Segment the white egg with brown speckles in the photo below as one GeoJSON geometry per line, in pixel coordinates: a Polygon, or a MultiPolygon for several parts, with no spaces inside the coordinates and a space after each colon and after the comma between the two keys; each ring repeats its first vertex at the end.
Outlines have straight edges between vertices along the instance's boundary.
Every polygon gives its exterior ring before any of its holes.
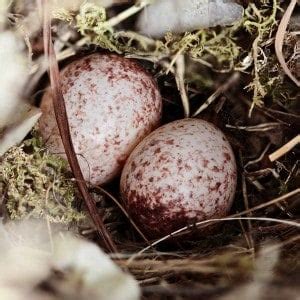
{"type": "Polygon", "coordinates": [[[213,218],[220,218],[226,216],[231,208],[236,189],[237,173],[235,158],[231,146],[223,133],[211,123],[197,119],[185,119],[170,123],[159,128],[152,133],[137,146],[128,159],[123,170],[121,178],[121,192],[126,208],[133,219],[150,238],[154,238],[169,234],[180,228],[193,223],[213,218]]]}
{"type": "MultiPolygon", "coordinates": [[[[151,75],[146,72],[136,61],[113,54],[93,54],[72,62],[62,70],[60,76],[62,91],[65,101],[73,144],[85,179],[93,184],[104,184],[116,177],[120,173],[126,159],[137,144],[146,136],[159,125],[162,108],[162,100],[157,86],[151,75]]],[[[49,150],[53,153],[58,153],[65,157],[63,146],[54,114],[51,93],[48,89],[43,98],[41,104],[43,115],[39,123],[39,128],[49,150]]]]}

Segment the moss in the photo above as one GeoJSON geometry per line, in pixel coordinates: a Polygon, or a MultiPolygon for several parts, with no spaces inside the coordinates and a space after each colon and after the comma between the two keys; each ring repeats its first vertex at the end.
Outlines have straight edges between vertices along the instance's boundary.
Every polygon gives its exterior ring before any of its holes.
{"type": "Polygon", "coordinates": [[[253,81],[248,86],[249,90],[253,90],[253,103],[252,108],[256,105],[262,106],[264,97],[268,94],[268,86],[271,86],[276,80],[276,76],[269,81],[265,83],[262,82],[260,74],[267,65],[268,63],[268,56],[266,55],[264,50],[268,40],[272,38],[273,32],[277,24],[277,15],[280,10],[279,0],[264,0],[259,8],[252,2],[245,11],[245,19],[243,23],[244,28],[255,38],[252,45],[251,54],[253,61],[253,69],[252,73],[253,77],[253,81]]]}
{"type": "Polygon", "coordinates": [[[69,23],[71,23],[73,19],[74,15],[74,13],[70,12],[64,8],[59,8],[61,9],[57,9],[54,11],[52,13],[53,18],[56,19],[69,23]]]}
{"type": "Polygon", "coordinates": [[[277,14],[280,9],[278,0],[265,0],[258,6],[251,2],[245,12],[243,20],[231,26],[220,29],[205,29],[190,33],[188,32],[180,36],[167,33],[164,41],[151,39],[133,32],[117,32],[107,23],[105,9],[93,4],[86,4],[82,6],[79,14],[76,18],[76,25],[80,33],[84,36],[89,38],[91,43],[98,45],[106,49],[119,53],[128,53],[136,56],[151,57],[156,61],[162,58],[171,57],[179,53],[185,53],[195,60],[208,65],[214,70],[228,72],[236,68],[240,70],[243,63],[242,59],[247,53],[251,62],[250,67],[252,67],[253,81],[249,84],[248,89],[253,90],[253,101],[254,105],[261,105],[263,98],[268,94],[267,87],[270,83],[261,83],[260,72],[266,66],[265,62],[266,56],[263,51],[265,40],[270,38],[277,24],[276,18],[277,14]],[[239,33],[240,30],[246,30],[249,35],[248,40],[254,40],[251,49],[243,49],[238,45],[239,33]]]}
{"type": "MultiPolygon", "coordinates": [[[[204,29],[179,35],[167,34],[163,40],[155,40],[132,31],[117,31],[107,19],[107,14],[103,7],[88,3],[82,5],[79,13],[74,19],[75,25],[82,36],[88,39],[91,43],[120,54],[131,54],[138,58],[144,57],[155,62],[168,58],[173,65],[178,54],[184,54],[193,60],[217,72],[230,72],[234,70],[249,73],[253,76],[246,89],[252,93],[252,110],[257,105],[262,106],[267,96],[274,101],[278,101],[278,97],[284,102],[293,95],[293,87],[291,93],[285,89],[286,82],[275,57],[273,49],[274,43],[274,34],[277,27],[278,20],[281,9],[279,0],[262,0],[264,1],[251,2],[245,10],[243,19],[232,26],[204,29]]],[[[203,86],[203,80],[199,83],[197,74],[186,74],[186,79],[192,84],[203,86]]],[[[212,86],[203,87],[210,90],[212,86]]]]}
{"type": "Polygon", "coordinates": [[[113,29],[107,21],[105,9],[93,4],[86,4],[81,7],[80,12],[75,19],[78,30],[83,36],[89,38],[90,42],[108,50],[120,53],[127,53],[144,56],[159,58],[175,55],[177,52],[186,53],[195,58],[199,58],[209,54],[215,58],[220,63],[224,63],[228,64],[232,67],[234,62],[240,53],[240,49],[236,44],[232,35],[237,26],[230,27],[223,30],[218,33],[214,30],[201,30],[194,33],[187,33],[182,36],[176,36],[169,33],[165,36],[165,41],[151,39],[134,32],[118,32],[113,29]]]}
{"type": "Polygon", "coordinates": [[[78,221],[84,218],[83,214],[79,212],[74,208],[75,202],[75,189],[73,184],[67,177],[67,162],[55,155],[49,154],[42,146],[40,138],[33,138],[24,142],[21,146],[13,148],[6,153],[2,159],[0,166],[0,195],[4,195],[7,210],[10,218],[14,220],[17,219],[24,219],[32,217],[37,218],[44,217],[53,222],[67,224],[74,221],[78,221]]]}
{"type": "Polygon", "coordinates": [[[84,3],[80,9],[80,13],[76,17],[76,27],[81,34],[81,35],[89,38],[91,43],[98,45],[105,49],[119,53],[120,51],[116,42],[113,38],[113,29],[106,24],[106,11],[103,7],[95,5],[91,3],[84,3]]]}

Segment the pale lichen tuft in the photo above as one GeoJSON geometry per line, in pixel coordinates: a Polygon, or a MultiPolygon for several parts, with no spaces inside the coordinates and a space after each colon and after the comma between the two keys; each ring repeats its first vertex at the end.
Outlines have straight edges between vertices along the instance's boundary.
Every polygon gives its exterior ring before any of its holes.
{"type": "Polygon", "coordinates": [[[56,155],[49,154],[43,147],[40,138],[33,138],[26,141],[20,147],[14,147],[5,154],[1,160],[0,169],[0,194],[4,199],[9,217],[14,220],[32,218],[46,218],[51,222],[68,224],[72,222],[80,221],[84,218],[84,214],[75,210],[75,188],[73,183],[67,176],[67,162],[56,155]]]}

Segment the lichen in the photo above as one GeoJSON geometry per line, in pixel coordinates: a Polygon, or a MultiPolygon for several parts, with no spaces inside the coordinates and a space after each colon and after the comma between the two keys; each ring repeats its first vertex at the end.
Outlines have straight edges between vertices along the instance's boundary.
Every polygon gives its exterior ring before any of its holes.
{"type": "Polygon", "coordinates": [[[52,16],[55,20],[56,19],[69,23],[71,23],[73,21],[74,13],[73,13],[69,11],[64,8],[59,8],[61,9],[57,9],[52,12],[52,16]]]}
{"type": "Polygon", "coordinates": [[[271,78],[269,82],[262,83],[260,74],[267,65],[268,58],[264,51],[265,46],[269,43],[265,42],[272,38],[272,34],[277,24],[276,16],[280,9],[279,0],[274,0],[270,1],[264,0],[261,8],[258,8],[254,3],[250,3],[248,7],[245,11],[245,19],[243,23],[244,28],[255,38],[252,44],[251,54],[253,59],[253,69],[252,73],[253,77],[253,81],[248,86],[249,90],[253,90],[253,102],[251,112],[255,105],[262,106],[264,97],[268,94],[267,89],[276,82],[276,77],[271,78]]]}
{"type": "Polygon", "coordinates": [[[105,8],[96,5],[91,3],[86,3],[81,6],[79,14],[76,17],[76,27],[82,36],[89,37],[91,43],[98,45],[105,49],[119,53],[118,45],[113,37],[113,30],[110,26],[106,24],[106,12],[105,8]]]}
{"type": "Polygon", "coordinates": [[[219,31],[212,29],[208,29],[200,30],[194,33],[187,33],[178,41],[174,41],[171,47],[172,52],[180,51],[184,50],[185,53],[189,55],[192,59],[196,60],[205,61],[210,64],[214,65],[213,69],[227,70],[229,71],[233,69],[241,52],[241,48],[237,45],[233,34],[238,27],[238,23],[236,26],[227,27],[219,31]]]}
{"type": "MultiPolygon", "coordinates": [[[[84,43],[97,45],[104,49],[121,54],[128,55],[132,57],[146,59],[159,64],[169,70],[168,63],[175,64],[175,58],[182,54],[186,55],[194,61],[211,69],[214,73],[219,72],[226,73],[234,70],[244,72],[252,76],[247,78],[246,89],[252,94],[252,105],[250,113],[256,105],[262,106],[267,98],[277,101],[278,93],[273,93],[275,89],[279,91],[285,87],[287,81],[280,70],[278,59],[274,65],[274,37],[281,14],[281,5],[284,6],[284,1],[274,0],[251,1],[245,9],[243,19],[230,26],[203,29],[178,35],[167,33],[163,39],[154,39],[140,34],[132,29],[125,28],[120,31],[118,24],[128,17],[132,17],[132,13],[128,14],[128,8],[124,8],[120,14],[109,19],[105,8],[90,2],[83,2],[78,11],[68,11],[65,7],[58,8],[53,12],[54,17],[70,24],[72,28],[76,28],[83,38],[84,43]],[[270,66],[277,67],[277,71],[272,73],[272,77],[268,78],[265,76],[270,66]]],[[[190,83],[196,86],[203,85],[198,83],[196,74],[186,74],[185,81],[188,77],[190,83]],[[196,82],[190,82],[191,77],[196,82]]],[[[134,12],[140,11],[136,7],[147,1],[139,1],[131,7],[134,12]]],[[[206,92],[212,93],[211,86],[205,86],[206,92]]],[[[284,95],[283,102],[289,97],[284,95]]],[[[289,63],[295,63],[294,59],[289,63]]]]}
{"type": "Polygon", "coordinates": [[[20,147],[14,147],[7,152],[1,160],[0,169],[0,195],[4,198],[8,214],[11,219],[16,220],[30,218],[46,218],[51,222],[68,224],[75,221],[79,221],[84,218],[84,214],[75,210],[75,188],[73,183],[68,177],[67,162],[58,156],[48,153],[43,147],[40,138],[36,137],[26,140],[20,147]]]}
{"type": "MultiPolygon", "coordinates": [[[[257,105],[262,106],[266,96],[274,97],[273,89],[278,87],[278,83],[283,81],[279,71],[273,72],[272,77],[268,79],[264,76],[273,59],[269,57],[270,49],[274,42],[272,39],[277,25],[277,16],[281,9],[279,0],[263,0],[256,4],[251,2],[245,10],[243,19],[232,26],[204,29],[193,32],[188,32],[182,35],[174,35],[168,32],[163,40],[155,40],[132,31],[118,31],[112,27],[107,19],[104,8],[91,4],[84,4],[75,20],[76,25],[80,33],[92,43],[114,52],[133,55],[137,57],[146,57],[155,62],[167,58],[173,59],[178,53],[187,55],[194,60],[209,67],[213,70],[222,73],[237,70],[252,74],[252,80],[246,88],[253,93],[253,103],[251,111],[257,105]],[[241,37],[250,43],[239,43],[241,37]]],[[[187,76],[192,79],[198,76],[187,76]]]]}

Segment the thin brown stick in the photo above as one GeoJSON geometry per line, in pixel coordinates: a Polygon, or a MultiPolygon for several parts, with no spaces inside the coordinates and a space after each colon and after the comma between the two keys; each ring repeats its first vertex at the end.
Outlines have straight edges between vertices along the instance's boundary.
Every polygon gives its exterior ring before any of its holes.
{"type": "Polygon", "coordinates": [[[40,0],[43,6],[43,25],[44,43],[45,55],[49,62],[49,73],[52,91],[53,103],[55,113],[58,126],[67,157],[71,168],[76,179],[79,190],[82,195],[95,226],[99,235],[103,240],[108,251],[117,252],[116,247],[110,235],[107,231],[99,214],[95,203],[89,192],[79,165],[72,141],[63,94],[62,94],[59,77],[59,69],[52,41],[51,25],[48,8],[48,0],[40,0]]]}
{"type": "Polygon", "coordinates": [[[291,17],[294,9],[297,3],[297,0],[291,0],[289,5],[281,20],[280,24],[279,24],[275,39],[275,50],[278,60],[281,65],[283,70],[288,77],[299,87],[300,87],[300,82],[292,73],[288,67],[283,54],[283,47],[285,34],[291,17]]]}

